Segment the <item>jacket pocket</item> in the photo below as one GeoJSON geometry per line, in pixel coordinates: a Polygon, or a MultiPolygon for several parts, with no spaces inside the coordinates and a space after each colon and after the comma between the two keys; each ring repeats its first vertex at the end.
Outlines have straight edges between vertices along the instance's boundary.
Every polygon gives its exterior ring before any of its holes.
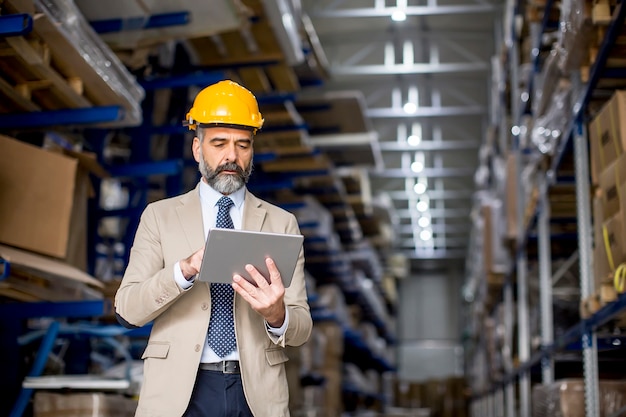
{"type": "Polygon", "coordinates": [[[288,361],[288,357],[284,351],[284,348],[273,348],[269,349],[266,349],[265,353],[267,361],[269,365],[277,365],[288,361]]]}
{"type": "Polygon", "coordinates": [[[170,348],[169,342],[150,342],[147,346],[142,355],[141,359],[152,358],[156,358],[163,359],[167,358],[168,353],[170,348]]]}

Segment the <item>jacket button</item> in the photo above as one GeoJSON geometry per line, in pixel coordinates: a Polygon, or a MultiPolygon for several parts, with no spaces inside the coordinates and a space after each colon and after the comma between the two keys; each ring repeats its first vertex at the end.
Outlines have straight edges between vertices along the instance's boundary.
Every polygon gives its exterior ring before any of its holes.
{"type": "Polygon", "coordinates": [[[204,302],[201,305],[201,309],[206,311],[207,309],[208,311],[208,303],[204,302]]]}
{"type": "Polygon", "coordinates": [[[196,344],[195,347],[195,351],[198,352],[200,351],[201,346],[198,344],[196,344]]]}

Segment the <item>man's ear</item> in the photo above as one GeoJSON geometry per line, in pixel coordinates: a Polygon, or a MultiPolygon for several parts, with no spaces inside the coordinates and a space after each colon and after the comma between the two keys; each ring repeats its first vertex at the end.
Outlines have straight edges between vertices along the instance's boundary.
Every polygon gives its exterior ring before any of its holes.
{"type": "Polygon", "coordinates": [[[193,156],[196,162],[200,162],[201,144],[201,143],[198,137],[197,136],[193,138],[192,146],[192,150],[193,156]]]}

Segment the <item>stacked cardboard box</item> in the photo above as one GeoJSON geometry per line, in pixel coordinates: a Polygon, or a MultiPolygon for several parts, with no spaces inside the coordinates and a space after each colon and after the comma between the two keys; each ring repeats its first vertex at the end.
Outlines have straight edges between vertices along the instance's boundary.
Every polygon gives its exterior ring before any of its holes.
{"type": "Polygon", "coordinates": [[[467,401],[465,390],[466,386],[464,379],[460,377],[451,377],[443,379],[432,379],[422,382],[393,380],[393,397],[391,409],[396,413],[391,415],[400,415],[444,417],[462,417],[467,415],[466,403],[467,401]],[[398,410],[402,410],[409,414],[398,414],[398,410]]]}
{"type": "Polygon", "coordinates": [[[34,417],[133,417],[136,407],[136,401],[118,394],[107,394],[98,392],[88,393],[82,393],[62,394],[40,391],[35,394],[34,401],[34,417]]]}
{"type": "Polygon", "coordinates": [[[86,298],[102,298],[99,294],[86,295],[91,292],[83,285],[101,286],[96,280],[84,273],[87,262],[87,207],[91,186],[88,172],[93,169],[101,169],[89,155],[80,153],[63,154],[46,150],[0,134],[0,154],[4,158],[0,168],[0,244],[4,245],[0,255],[14,264],[9,279],[4,281],[1,290],[2,295],[24,301],[56,301],[86,298]]]}
{"type": "MultiPolygon", "coordinates": [[[[564,379],[545,385],[537,385],[533,388],[532,399],[532,417],[581,417],[585,416],[584,390],[584,381],[580,379],[564,379]]],[[[619,411],[626,403],[626,383],[622,381],[599,380],[599,403],[600,413],[598,417],[606,417],[614,415],[619,415],[619,411]]]]}
{"type": "Polygon", "coordinates": [[[626,127],[626,91],[616,91],[610,100],[606,102],[590,123],[588,129],[591,153],[591,173],[593,185],[597,186],[593,205],[594,241],[594,274],[596,287],[609,280],[611,274],[619,264],[626,261],[626,245],[624,241],[626,234],[626,127]]]}

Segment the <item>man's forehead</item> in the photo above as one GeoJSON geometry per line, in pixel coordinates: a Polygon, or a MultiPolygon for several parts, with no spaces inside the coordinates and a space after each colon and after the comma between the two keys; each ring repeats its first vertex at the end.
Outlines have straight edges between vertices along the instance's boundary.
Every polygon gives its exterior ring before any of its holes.
{"type": "Polygon", "coordinates": [[[204,137],[211,138],[219,138],[228,139],[232,138],[237,139],[247,139],[251,140],[253,138],[253,134],[249,130],[223,127],[202,127],[202,133],[204,137]]]}

